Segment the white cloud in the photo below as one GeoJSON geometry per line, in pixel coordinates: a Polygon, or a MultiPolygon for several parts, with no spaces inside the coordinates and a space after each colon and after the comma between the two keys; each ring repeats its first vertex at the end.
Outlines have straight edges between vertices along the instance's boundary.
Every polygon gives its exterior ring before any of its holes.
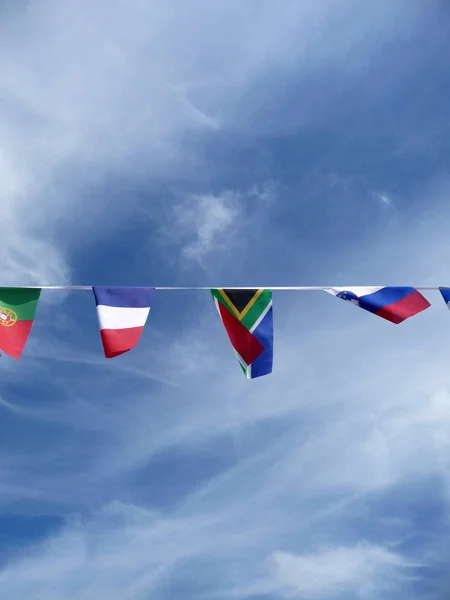
{"type": "MultiPolygon", "coordinates": [[[[70,269],[66,261],[64,251],[55,239],[55,232],[53,228],[53,217],[46,212],[47,201],[39,193],[39,189],[33,189],[33,183],[28,180],[28,173],[20,171],[8,158],[8,136],[3,136],[4,151],[0,145],[0,183],[2,235],[0,239],[0,253],[2,257],[2,284],[13,285],[66,284],[70,277],[70,269]]],[[[0,116],[0,133],[3,130],[0,116]]]]}
{"type": "MultiPolygon", "coordinates": [[[[372,315],[357,315],[324,295],[277,304],[275,373],[268,379],[249,382],[244,379],[226,339],[196,316],[172,343],[155,331],[146,353],[142,347],[112,364],[61,341],[75,326],[53,330],[54,338],[36,340],[31,361],[19,365],[24,383],[39,373],[45,380],[38,407],[33,390],[16,401],[5,394],[0,409],[5,419],[28,419],[33,435],[7,439],[8,454],[1,453],[1,499],[5,509],[22,511],[33,498],[33,511],[99,511],[85,519],[69,523],[25,555],[12,556],[0,573],[0,586],[5,597],[30,600],[143,600],[156,594],[187,565],[196,578],[213,573],[225,593],[257,583],[265,557],[274,555],[274,575],[282,591],[298,593],[304,583],[325,593],[326,580],[316,581],[319,572],[346,589],[366,592],[357,569],[376,587],[405,566],[407,560],[379,545],[340,547],[340,535],[332,526],[325,531],[333,550],[309,554],[305,544],[320,520],[347,522],[351,517],[350,503],[426,474],[447,482],[448,474],[441,455],[448,452],[448,366],[440,336],[442,315],[391,331],[372,315]],[[162,515],[151,508],[170,468],[152,478],[145,469],[157,465],[162,453],[179,450],[197,456],[198,470],[187,473],[174,462],[180,486],[186,474],[194,487],[176,494],[176,508],[165,506],[162,515]],[[217,451],[229,461],[208,480],[199,464],[217,451]],[[292,552],[273,554],[291,534],[295,522],[298,539],[292,552]],[[129,505],[107,503],[124,495],[133,500],[129,505]]],[[[272,70],[311,68],[330,63],[352,68],[347,55],[356,44],[360,69],[378,43],[384,23],[393,36],[392,15],[408,3],[382,2],[355,14],[349,1],[351,38],[335,19],[335,4],[286,2],[282,11],[271,2],[243,3],[167,3],[128,1],[67,4],[46,0],[0,24],[3,117],[0,123],[5,232],[0,249],[8,261],[3,273],[9,282],[61,283],[70,278],[70,249],[81,240],[89,245],[89,231],[116,226],[117,214],[109,198],[85,196],[80,189],[103,180],[109,172],[132,175],[188,174],[197,157],[184,151],[185,134],[254,127],[255,118],[266,132],[280,126],[258,116],[264,99],[250,90],[257,77],[272,70]],[[373,34],[366,57],[361,49],[365,32],[373,34]],[[333,29],[339,32],[335,43],[322,44],[333,29]]],[[[266,208],[274,197],[264,187],[197,195],[177,205],[171,237],[192,262],[215,258],[243,226],[258,224],[258,210],[248,211],[247,202],[266,208]]],[[[382,241],[394,277],[392,256],[400,257],[401,267],[425,271],[440,248],[429,246],[424,256],[401,258],[403,244],[382,241]]],[[[358,265],[374,252],[372,247],[358,247],[358,265]]],[[[127,198],[127,210],[134,211],[134,199],[127,198]]],[[[264,228],[255,227],[255,236],[264,235],[264,228]]],[[[444,274],[449,261],[440,260],[444,274]]],[[[292,278],[305,276],[299,268],[292,278]]]]}
{"type": "Polygon", "coordinates": [[[401,575],[401,570],[410,565],[400,555],[378,546],[361,544],[354,547],[340,547],[315,554],[295,555],[284,552],[275,552],[272,558],[273,566],[274,592],[288,598],[310,599],[317,598],[344,597],[349,594],[354,594],[357,599],[378,598],[382,589],[392,587],[401,575]]]}
{"type": "Polygon", "coordinates": [[[194,196],[187,202],[178,206],[175,212],[177,221],[175,225],[179,230],[184,231],[188,240],[182,251],[185,258],[199,260],[214,250],[218,251],[226,245],[234,224],[241,211],[238,200],[238,194],[231,192],[225,192],[220,195],[209,194],[204,196],[194,196]]]}
{"type": "Polygon", "coordinates": [[[50,600],[58,600],[63,597],[69,600],[93,599],[102,600],[144,600],[151,593],[157,593],[168,577],[176,577],[177,570],[184,566],[188,560],[205,557],[215,549],[226,548],[238,550],[257,546],[259,538],[257,532],[252,539],[236,538],[233,533],[228,531],[225,519],[210,514],[196,515],[178,515],[170,518],[135,506],[117,502],[106,506],[92,518],[84,521],[76,520],[68,525],[63,531],[41,544],[17,563],[6,565],[0,573],[0,583],[3,593],[22,599],[37,600],[44,597],[50,600]]]}
{"type": "Polygon", "coordinates": [[[178,247],[182,258],[186,261],[197,262],[207,271],[208,261],[213,260],[214,268],[217,273],[218,261],[224,263],[223,257],[228,258],[233,253],[240,253],[258,236],[258,232],[268,219],[270,209],[276,197],[276,183],[271,183],[259,186],[255,184],[246,190],[224,190],[217,194],[193,195],[180,201],[174,206],[169,223],[164,229],[165,237],[178,247]]]}
{"type": "Polygon", "coordinates": [[[2,276],[2,285],[63,285],[70,282],[70,269],[64,254],[51,238],[51,234],[47,235],[43,232],[39,238],[33,228],[23,229],[20,223],[20,214],[15,217],[7,218],[2,222],[5,229],[0,241],[0,251],[3,263],[2,276]]]}
{"type": "MultiPolygon", "coordinates": [[[[325,598],[330,585],[366,593],[373,585],[373,599],[387,580],[391,584],[403,566],[400,556],[374,545],[308,554],[308,550],[274,555],[274,581],[261,583],[258,575],[263,558],[282,546],[294,523],[301,547],[323,519],[334,524],[332,506],[343,497],[358,504],[358,498],[432,471],[445,478],[446,468],[441,459],[445,446],[430,444],[437,432],[445,433],[448,395],[442,390],[428,403],[423,393],[447,371],[445,359],[432,370],[412,376],[410,368],[413,354],[405,351],[401,361],[388,369],[389,355],[383,360],[378,343],[359,358],[339,357],[340,339],[357,340],[364,334],[374,336],[383,323],[369,314],[362,330],[330,328],[333,317],[331,306],[323,329],[303,334],[299,345],[294,311],[285,317],[291,324],[291,331],[277,329],[277,371],[264,381],[248,383],[242,376],[224,337],[221,347],[209,328],[192,330],[189,335],[201,345],[195,346],[187,367],[182,353],[179,357],[184,372],[171,365],[181,386],[129,392],[129,373],[110,368],[107,375],[112,391],[103,383],[104,399],[81,395],[103,371],[83,371],[81,362],[76,366],[79,376],[56,411],[50,399],[22,413],[21,418],[55,420],[56,440],[28,439],[27,451],[11,448],[11,460],[2,459],[2,497],[12,506],[33,498],[48,508],[64,505],[72,511],[103,505],[102,498],[117,497],[118,491],[135,496],[137,486],[128,479],[137,476],[152,498],[154,485],[165,485],[144,473],[162,451],[176,449],[198,453],[199,461],[212,451],[201,449],[205,442],[225,439],[235,457],[230,467],[208,481],[201,481],[192,495],[180,496],[175,509],[167,509],[163,516],[138,506],[116,507],[111,515],[107,506],[87,521],[67,525],[43,545],[7,564],[0,577],[3,593],[28,600],[96,598],[141,600],[157,592],[169,580],[175,581],[183,565],[190,561],[237,562],[243,566],[231,580],[219,569],[224,595],[245,597],[245,591],[275,589],[292,597],[325,598]],[[77,444],[64,442],[67,431],[77,432],[77,444]],[[329,379],[323,374],[323,360],[330,362],[329,379]],[[279,437],[269,432],[283,422],[279,437]],[[301,384],[297,375],[298,365],[302,365],[301,384]],[[208,365],[202,365],[201,356],[208,356],[208,365]]],[[[172,356],[170,344],[141,358],[158,371],[155,355],[172,356]]],[[[354,506],[342,504],[335,509],[338,523],[350,519],[354,506]]],[[[333,526],[322,529],[334,544],[339,542],[333,526]]],[[[183,468],[175,465],[180,483],[184,481],[183,468]]],[[[17,410],[5,397],[7,411],[17,410]]],[[[65,378],[54,369],[53,379],[65,378]]],[[[376,527],[378,515],[370,515],[376,527]]],[[[27,403],[22,399],[19,412],[27,403]]]]}
{"type": "MultiPolygon", "coordinates": [[[[185,136],[213,130],[246,126],[248,111],[257,115],[260,92],[251,93],[252,82],[272,69],[323,66],[337,61],[348,69],[349,61],[340,59],[357,48],[359,58],[372,52],[379,33],[362,40],[359,31],[370,21],[366,32],[382,28],[386,37],[399,34],[401,7],[385,1],[358,13],[351,1],[339,6],[289,0],[280,11],[269,1],[259,2],[257,11],[236,1],[210,4],[197,0],[188,4],[130,1],[92,3],[82,0],[73,8],[52,0],[36,3],[17,3],[4,13],[0,27],[1,104],[0,119],[0,193],[2,200],[2,229],[14,232],[0,240],[0,254],[7,256],[6,281],[64,283],[70,276],[70,257],[65,250],[77,248],[81,234],[88,245],[87,233],[94,231],[97,238],[114,223],[117,213],[111,209],[112,200],[102,194],[93,201],[85,189],[103,182],[109,171],[153,177],[166,173],[188,178],[193,166],[199,167],[192,144],[186,151],[185,136]],[[332,44],[321,44],[338,15],[340,33],[332,44]]],[[[218,202],[214,208],[207,204],[208,215],[199,225],[198,238],[187,245],[187,256],[197,256],[212,245],[221,231],[229,232],[239,213],[232,204],[218,202]]],[[[136,200],[127,198],[125,211],[133,211],[136,200]]],[[[263,119],[265,129],[271,120],[263,119]]]]}
{"type": "Polygon", "coordinates": [[[392,201],[390,197],[385,194],[380,194],[379,197],[380,200],[384,205],[389,207],[392,206],[392,201]]]}

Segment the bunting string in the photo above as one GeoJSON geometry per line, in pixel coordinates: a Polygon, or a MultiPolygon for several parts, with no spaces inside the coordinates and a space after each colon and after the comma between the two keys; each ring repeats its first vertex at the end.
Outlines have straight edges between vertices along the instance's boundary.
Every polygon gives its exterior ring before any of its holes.
{"type": "Polygon", "coordinates": [[[272,295],[274,291],[318,291],[330,294],[396,325],[425,311],[431,304],[420,291],[439,291],[446,305],[450,309],[450,288],[441,286],[272,286],[237,287],[171,286],[143,287],[115,286],[43,285],[35,286],[0,287],[0,349],[13,358],[20,358],[31,330],[42,290],[90,291],[94,296],[102,346],[106,359],[115,358],[135,348],[138,344],[150,313],[155,291],[209,291],[241,368],[248,380],[271,374],[273,365],[273,300],[272,295]]]}
{"type": "MultiPolygon", "coordinates": [[[[152,286],[152,289],[159,291],[201,290],[204,291],[214,289],[254,290],[259,289],[263,289],[275,291],[325,291],[332,288],[341,289],[349,289],[356,286],[349,286],[349,288],[342,286],[326,285],[328,286],[247,286],[243,287],[235,286],[223,286],[219,287],[209,286],[152,286]]],[[[33,286],[14,286],[15,289],[34,289],[57,290],[80,291],[92,291],[94,286],[80,285],[82,286],[68,285],[49,285],[33,286]]],[[[395,286],[398,287],[412,287],[417,290],[422,291],[428,291],[439,290],[450,286],[395,286]]],[[[119,286],[126,289],[128,287],[135,289],[148,289],[148,286],[119,286]]],[[[379,286],[369,285],[371,286],[360,286],[366,288],[375,288],[382,289],[390,286],[379,286]]]]}

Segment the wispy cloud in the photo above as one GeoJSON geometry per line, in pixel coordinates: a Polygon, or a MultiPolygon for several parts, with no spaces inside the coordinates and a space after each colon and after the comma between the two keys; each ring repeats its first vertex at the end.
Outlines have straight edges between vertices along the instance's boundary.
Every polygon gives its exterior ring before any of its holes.
{"type": "Polygon", "coordinates": [[[385,194],[381,194],[379,195],[379,199],[385,206],[389,207],[392,206],[392,201],[390,197],[385,194]]]}
{"type": "MultiPolygon", "coordinates": [[[[7,257],[5,281],[66,281],[70,276],[66,250],[76,251],[79,244],[79,231],[94,232],[98,239],[113,223],[123,199],[112,200],[111,195],[97,194],[94,202],[88,190],[100,186],[109,173],[156,177],[176,172],[178,177],[188,177],[193,164],[199,167],[192,145],[184,141],[195,133],[201,134],[205,128],[230,130],[242,126],[242,119],[254,106],[259,93],[251,84],[276,66],[324,66],[357,47],[360,52],[372,53],[374,38],[360,39],[356,24],[378,23],[380,27],[395,20],[396,30],[385,30],[388,37],[398,33],[402,4],[382,3],[365,14],[355,11],[351,1],[340,8],[291,1],[279,12],[269,0],[259,4],[258,15],[235,2],[210,6],[198,1],[176,11],[154,2],[108,3],[102,0],[93,8],[86,2],[79,3],[76,10],[48,0],[39,7],[19,3],[1,20],[2,101],[0,164],[3,221],[14,234],[2,238],[1,251],[7,257]],[[349,36],[340,35],[331,46],[311,41],[311,37],[322,39],[336,15],[349,36]],[[18,43],[18,38],[29,40],[29,44],[18,43]]],[[[208,208],[210,219],[200,223],[199,240],[188,243],[187,255],[196,256],[212,244],[218,231],[236,221],[236,208],[219,202],[214,209],[208,208]]],[[[278,127],[275,119],[263,119],[266,126],[278,127]]],[[[127,197],[127,206],[135,206],[136,199],[127,197]]]]}
{"type": "Polygon", "coordinates": [[[218,196],[210,194],[203,196],[195,196],[175,210],[176,220],[175,226],[184,232],[184,237],[192,240],[185,244],[182,251],[185,258],[199,260],[214,250],[224,250],[229,242],[233,230],[233,226],[241,211],[238,200],[238,195],[232,192],[226,192],[218,196]]]}
{"type": "Polygon", "coordinates": [[[165,236],[177,249],[183,265],[197,264],[212,277],[216,277],[217,270],[227,263],[230,256],[243,256],[259,237],[260,232],[266,225],[277,194],[277,186],[272,182],[259,186],[255,184],[247,189],[239,190],[224,190],[217,194],[192,195],[181,199],[173,208],[164,231],[165,236]]]}
{"type": "MultiPolygon", "coordinates": [[[[134,600],[174,598],[244,598],[252,594],[333,600],[345,594],[364,599],[421,596],[407,584],[424,584],[425,574],[417,565],[434,565],[449,528],[444,516],[448,499],[449,406],[448,343],[442,328],[448,313],[443,303],[397,328],[323,294],[275,295],[275,371],[270,377],[249,382],[243,377],[207,292],[193,300],[161,292],[138,349],[111,362],[103,359],[93,304],[62,297],[60,312],[41,310],[23,362],[1,361],[0,507],[4,516],[51,514],[62,520],[60,528],[39,541],[27,540],[27,552],[6,556],[0,568],[0,586],[5,597],[30,600],[134,600]],[[416,531],[418,518],[427,535],[426,553],[416,531]]],[[[213,283],[227,276],[304,282],[324,276],[364,284],[390,280],[443,277],[447,271],[446,225],[436,194],[426,196],[438,213],[395,221],[387,237],[385,219],[373,229],[370,211],[362,231],[353,207],[363,210],[356,190],[397,190],[393,181],[372,182],[373,154],[362,165],[361,150],[348,155],[354,132],[347,123],[327,138],[335,119],[353,111],[354,82],[379,88],[368,74],[383,48],[405,43],[422,17],[419,3],[383,1],[368,5],[286,1],[282,8],[271,1],[209,3],[105,2],[81,1],[72,7],[50,0],[12,7],[0,24],[1,182],[4,233],[1,242],[4,282],[62,283],[76,277],[134,281],[160,277],[185,281],[200,266],[213,283]],[[335,173],[323,149],[335,147],[344,172],[327,179],[330,203],[300,202],[296,186],[303,177],[302,200],[311,188],[307,173],[335,173]],[[245,161],[215,178],[215,161],[241,160],[240,148],[264,157],[254,170],[245,161]],[[149,262],[147,255],[160,253],[159,237],[166,236],[178,260],[149,262]],[[147,193],[155,181],[174,192],[170,197],[147,193]],[[343,181],[347,189],[341,203],[334,196],[343,181]],[[137,220],[150,214],[153,230],[137,220]]],[[[395,195],[384,191],[376,200],[386,204],[395,195]]],[[[366,138],[367,110],[359,129],[366,138]]],[[[383,86],[383,107],[391,88],[383,86]]]]}
{"type": "Polygon", "coordinates": [[[274,585],[271,591],[289,598],[315,598],[342,597],[349,594],[353,594],[362,599],[377,598],[382,591],[392,591],[404,575],[408,576],[407,568],[417,566],[409,563],[399,555],[380,547],[369,545],[359,545],[354,547],[343,547],[309,555],[298,556],[282,552],[275,553],[272,558],[272,566],[274,585]]]}

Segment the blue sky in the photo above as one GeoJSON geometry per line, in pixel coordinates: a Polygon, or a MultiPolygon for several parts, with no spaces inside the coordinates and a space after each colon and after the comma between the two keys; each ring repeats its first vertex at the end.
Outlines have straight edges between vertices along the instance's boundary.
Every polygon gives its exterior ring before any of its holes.
{"type": "MultiPolygon", "coordinates": [[[[448,239],[450,146],[448,8],[444,2],[411,0],[341,1],[283,0],[159,2],[134,0],[61,2],[20,0],[0,6],[0,178],[2,285],[64,284],[260,286],[283,285],[450,285],[448,239]]],[[[367,600],[399,598],[438,600],[448,598],[450,401],[448,312],[438,293],[428,293],[432,308],[397,327],[322,293],[274,293],[275,362],[273,375],[249,382],[241,374],[208,292],[158,292],[139,348],[113,361],[103,359],[93,296],[86,292],[43,292],[27,350],[18,362],[2,355],[0,402],[0,586],[4,596],[16,600],[97,600],[234,599],[367,600]]]]}

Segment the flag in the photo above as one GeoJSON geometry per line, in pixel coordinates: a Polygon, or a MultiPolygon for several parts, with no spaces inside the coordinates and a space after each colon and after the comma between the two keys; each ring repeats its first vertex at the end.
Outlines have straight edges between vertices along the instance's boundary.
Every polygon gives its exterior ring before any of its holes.
{"type": "Polygon", "coordinates": [[[439,287],[439,290],[448,308],[450,309],[450,288],[439,287]]]}
{"type": "Polygon", "coordinates": [[[210,289],[220,316],[242,368],[247,378],[251,379],[272,373],[273,361],[273,324],[272,291],[263,289],[256,290],[252,289],[245,290],[225,289],[210,289]]]}
{"type": "Polygon", "coordinates": [[[349,288],[328,288],[325,291],[364,309],[395,324],[398,324],[428,308],[430,304],[427,299],[414,288],[410,287],[351,287],[349,288]]]}
{"type": "Polygon", "coordinates": [[[103,287],[95,286],[93,290],[96,302],[101,338],[106,358],[112,358],[122,354],[137,346],[150,310],[154,288],[103,287]]]}
{"type": "Polygon", "coordinates": [[[5,287],[0,289],[0,349],[15,359],[19,359],[24,348],[30,332],[41,292],[41,288],[21,288],[5,287]]]}

